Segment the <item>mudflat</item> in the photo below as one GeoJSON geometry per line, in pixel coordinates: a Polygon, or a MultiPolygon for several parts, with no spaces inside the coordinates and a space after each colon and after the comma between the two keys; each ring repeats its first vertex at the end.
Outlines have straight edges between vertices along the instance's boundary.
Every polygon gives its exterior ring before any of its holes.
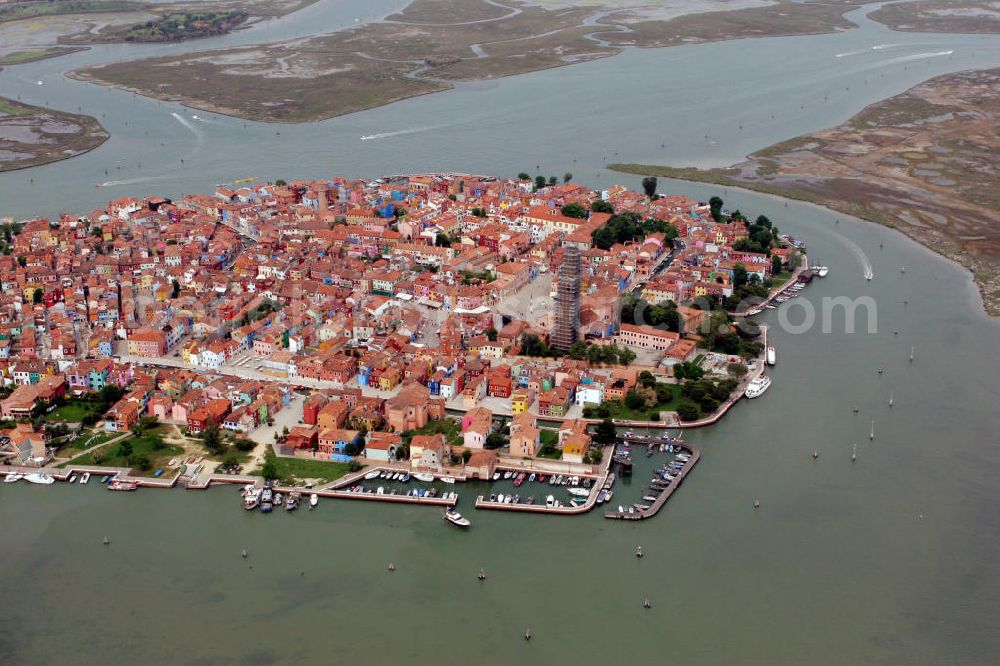
{"type": "Polygon", "coordinates": [[[24,104],[5,98],[0,98],[0,171],[36,166],[79,155],[95,148],[108,139],[109,135],[96,119],[88,116],[66,113],[24,104]]]}
{"type": "Polygon", "coordinates": [[[118,86],[152,97],[181,101],[189,106],[261,121],[298,122],[319,120],[453,87],[453,82],[496,78],[612,56],[626,46],[659,47],[738,38],[823,33],[854,26],[842,14],[859,5],[841,1],[791,3],[762,0],[699,0],[694,2],[653,4],[638,0],[563,0],[559,2],[523,3],[512,0],[418,0],[384,20],[327,35],[268,44],[96,66],[72,74],[81,79],[118,86]]]}
{"type": "Polygon", "coordinates": [[[882,23],[894,30],[914,32],[940,32],[986,34],[1000,34],[1000,4],[994,0],[917,0],[913,2],[888,4],[871,13],[868,18],[882,23]]]}
{"type": "Polygon", "coordinates": [[[706,170],[615,163],[611,168],[624,172],[717,183],[809,201],[897,229],[933,250],[966,265],[973,273],[989,315],[1000,316],[1000,227],[994,217],[1000,203],[1000,137],[995,129],[1000,125],[1000,68],[956,73],[931,79],[897,96],[870,106],[840,126],[791,139],[754,153],[732,167],[706,170]]]}

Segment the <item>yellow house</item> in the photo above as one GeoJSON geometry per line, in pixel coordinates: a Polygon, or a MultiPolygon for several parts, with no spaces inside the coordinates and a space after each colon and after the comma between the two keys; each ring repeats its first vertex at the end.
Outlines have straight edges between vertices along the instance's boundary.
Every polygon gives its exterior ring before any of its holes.
{"type": "Polygon", "coordinates": [[[694,296],[697,297],[705,296],[707,293],[707,289],[704,283],[697,283],[694,288],[694,296]]]}
{"type": "Polygon", "coordinates": [[[25,301],[32,302],[33,296],[36,289],[41,289],[42,287],[41,283],[34,282],[30,282],[25,285],[23,292],[25,301]]]}
{"type": "Polygon", "coordinates": [[[530,399],[528,391],[524,390],[516,390],[511,396],[511,401],[512,413],[515,415],[523,413],[527,411],[530,404],[530,399]]]}
{"type": "Polygon", "coordinates": [[[570,462],[582,463],[585,455],[589,446],[589,437],[584,434],[573,434],[564,438],[562,446],[563,459],[570,462]]]}
{"type": "Polygon", "coordinates": [[[399,378],[398,373],[394,372],[387,372],[382,374],[379,380],[379,386],[382,391],[391,391],[397,386],[399,378]]]}
{"type": "Polygon", "coordinates": [[[182,350],[182,361],[186,364],[195,365],[196,361],[191,356],[197,356],[200,350],[198,342],[193,340],[183,346],[182,350]]]}

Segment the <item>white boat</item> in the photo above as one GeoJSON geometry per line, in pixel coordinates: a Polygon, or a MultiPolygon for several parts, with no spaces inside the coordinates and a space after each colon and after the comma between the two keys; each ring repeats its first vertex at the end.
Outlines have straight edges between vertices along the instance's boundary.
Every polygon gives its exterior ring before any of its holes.
{"type": "Polygon", "coordinates": [[[825,266],[818,266],[815,267],[817,271],[817,275],[822,278],[822,277],[826,277],[829,271],[829,268],[825,266]]]}
{"type": "Polygon", "coordinates": [[[90,478],[90,473],[88,472],[84,472],[81,477],[79,481],[81,485],[83,484],[87,484],[90,478]]]}
{"type": "Polygon", "coordinates": [[[24,475],[17,473],[10,473],[5,476],[4,483],[12,483],[20,480],[24,478],[24,475]]]}
{"type": "Polygon", "coordinates": [[[761,375],[750,382],[745,392],[745,396],[750,399],[759,397],[771,386],[771,379],[765,375],[761,375]]]}
{"type": "Polygon", "coordinates": [[[76,473],[71,473],[71,474],[68,480],[69,483],[74,483],[76,482],[78,477],[76,473]]]}
{"type": "Polygon", "coordinates": [[[243,506],[247,511],[252,510],[258,507],[260,503],[260,493],[255,489],[245,492],[243,499],[243,506]]]}
{"type": "Polygon", "coordinates": [[[514,472],[509,471],[505,471],[503,474],[503,479],[508,480],[512,477],[513,473],[514,472]]]}
{"type": "Polygon", "coordinates": [[[380,470],[374,470],[364,475],[364,479],[366,480],[370,480],[374,479],[378,477],[380,473],[380,470]]]}
{"type": "Polygon", "coordinates": [[[24,476],[24,479],[30,483],[46,485],[54,483],[55,479],[51,476],[45,473],[31,473],[24,476]]]}
{"type": "Polygon", "coordinates": [[[384,488],[383,486],[379,486],[376,491],[376,494],[380,495],[384,494],[384,488]]]}
{"type": "Polygon", "coordinates": [[[313,507],[317,506],[318,502],[318,496],[315,492],[310,495],[310,506],[313,507]]]}
{"type": "Polygon", "coordinates": [[[440,480],[444,483],[449,484],[453,484],[456,482],[455,478],[451,477],[440,477],[442,478],[440,480]]]}
{"type": "Polygon", "coordinates": [[[502,475],[498,472],[495,472],[492,476],[492,480],[495,481],[499,480],[501,476],[502,475]]]}
{"type": "Polygon", "coordinates": [[[418,473],[413,476],[418,480],[424,482],[433,482],[435,478],[432,474],[426,473],[418,473]]]}
{"type": "Polygon", "coordinates": [[[503,504],[505,501],[505,495],[501,494],[497,494],[497,502],[503,504]]]}
{"type": "Polygon", "coordinates": [[[555,506],[555,499],[553,495],[547,495],[546,498],[545,503],[546,507],[551,508],[555,506]]]}
{"type": "Polygon", "coordinates": [[[772,346],[768,346],[766,350],[766,361],[768,365],[773,366],[776,364],[776,349],[772,346]]]}
{"type": "Polygon", "coordinates": [[[575,487],[570,487],[567,492],[575,496],[580,497],[588,497],[591,491],[585,488],[575,487]]]}
{"type": "Polygon", "coordinates": [[[444,515],[445,520],[459,527],[465,528],[471,525],[470,521],[462,516],[458,511],[452,510],[447,510],[444,515]]]}

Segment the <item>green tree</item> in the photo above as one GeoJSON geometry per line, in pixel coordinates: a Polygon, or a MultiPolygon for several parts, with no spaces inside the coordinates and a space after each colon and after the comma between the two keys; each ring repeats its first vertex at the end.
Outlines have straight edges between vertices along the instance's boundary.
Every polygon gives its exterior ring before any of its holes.
{"type": "Polygon", "coordinates": [[[126,460],[128,460],[132,456],[133,452],[133,446],[130,440],[124,440],[119,446],[119,456],[126,460]]]}
{"type": "Polygon", "coordinates": [[[745,266],[741,263],[735,263],[733,270],[733,287],[737,288],[748,283],[748,274],[745,266]]]}
{"type": "Polygon", "coordinates": [[[176,299],[179,295],[181,287],[179,281],[176,279],[172,279],[172,289],[171,298],[176,299]]]}
{"type": "Polygon", "coordinates": [[[464,449],[462,453],[462,457],[463,463],[468,463],[468,462],[472,455],[472,451],[469,449],[464,449]]]}
{"type": "Polygon", "coordinates": [[[531,179],[530,175],[526,172],[520,172],[516,178],[520,181],[526,181],[531,179]]]}
{"type": "Polygon", "coordinates": [[[651,198],[655,195],[658,183],[656,176],[647,176],[642,179],[642,187],[647,197],[651,198]]]}
{"type": "Polygon", "coordinates": [[[487,337],[491,342],[496,341],[498,336],[498,331],[492,327],[485,332],[487,337]]]}
{"type": "Polygon", "coordinates": [[[656,378],[649,370],[644,370],[639,373],[638,380],[639,384],[647,388],[652,387],[656,384],[656,378]]]}
{"type": "Polygon", "coordinates": [[[568,183],[572,180],[573,176],[573,174],[569,172],[565,172],[563,177],[563,181],[564,183],[568,183]]]}
{"type": "Polygon", "coordinates": [[[497,432],[493,432],[488,435],[484,443],[484,448],[492,450],[498,449],[508,445],[509,443],[508,439],[502,434],[497,432]]]}
{"type": "Polygon", "coordinates": [[[273,458],[269,457],[262,466],[261,473],[264,478],[272,480],[279,478],[279,474],[277,465],[273,458]]]}
{"type": "Polygon", "coordinates": [[[581,205],[577,203],[569,203],[561,207],[561,213],[565,216],[580,219],[585,219],[588,215],[586,209],[581,205]]]}
{"type": "Polygon", "coordinates": [[[745,376],[748,372],[747,367],[742,363],[735,362],[727,364],[727,373],[732,376],[737,378],[745,376]]]}
{"type": "Polygon", "coordinates": [[[33,304],[41,304],[43,299],[44,294],[42,288],[36,288],[32,294],[32,300],[33,304]]]}
{"type": "Polygon", "coordinates": [[[438,233],[435,238],[435,245],[438,247],[451,247],[452,243],[448,236],[442,233],[438,233]]]}
{"type": "Polygon", "coordinates": [[[245,438],[239,438],[234,441],[234,445],[237,450],[243,452],[247,452],[251,451],[256,447],[256,443],[252,440],[245,438]]]}
{"type": "Polygon", "coordinates": [[[548,179],[548,185],[551,186],[555,186],[558,182],[558,178],[555,176],[550,176],[548,179]]]}
{"type": "Polygon", "coordinates": [[[677,406],[677,410],[678,415],[682,421],[692,421],[698,419],[701,414],[698,404],[688,399],[682,399],[677,406]]]}
{"type": "Polygon", "coordinates": [[[219,428],[216,424],[210,423],[205,429],[202,434],[203,443],[207,450],[213,454],[218,455],[224,453],[227,447],[226,443],[222,440],[219,428]]]}
{"type": "Polygon", "coordinates": [[[639,410],[646,406],[645,398],[635,390],[630,390],[627,394],[624,402],[627,407],[633,410],[639,410]]]}
{"type": "Polygon", "coordinates": [[[616,427],[610,418],[604,418],[601,422],[596,425],[592,438],[595,443],[604,446],[614,444],[617,436],[616,431],[616,427]]]}
{"type": "Polygon", "coordinates": [[[596,199],[591,205],[591,212],[614,214],[615,211],[613,205],[602,199],[596,199]]]}
{"type": "Polygon", "coordinates": [[[278,187],[283,187],[287,186],[287,182],[285,180],[281,179],[277,179],[274,184],[278,187]]]}
{"type": "Polygon", "coordinates": [[[535,178],[535,182],[534,184],[535,190],[539,190],[546,187],[546,180],[544,176],[539,175],[535,178]]]}
{"type": "Polygon", "coordinates": [[[782,261],[781,257],[777,255],[773,255],[771,261],[771,274],[776,275],[780,274],[782,269],[782,261]]]}
{"type": "Polygon", "coordinates": [[[719,196],[714,196],[709,199],[710,215],[714,221],[721,221],[722,209],[724,202],[719,196]]]}
{"type": "Polygon", "coordinates": [[[567,353],[568,357],[575,360],[585,360],[587,357],[587,345],[583,340],[578,340],[571,346],[567,353]]]}

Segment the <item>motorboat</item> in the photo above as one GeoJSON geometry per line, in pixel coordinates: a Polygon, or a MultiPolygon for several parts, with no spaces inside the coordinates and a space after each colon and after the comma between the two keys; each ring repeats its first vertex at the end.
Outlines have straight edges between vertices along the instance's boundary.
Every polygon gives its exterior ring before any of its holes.
{"type": "Polygon", "coordinates": [[[89,481],[90,477],[90,473],[88,472],[84,472],[81,477],[80,480],[80,484],[87,484],[89,481]]]}
{"type": "Polygon", "coordinates": [[[310,496],[309,504],[310,502],[310,507],[314,507],[317,506],[318,502],[318,496],[316,493],[312,493],[310,496]]]}
{"type": "Polygon", "coordinates": [[[776,349],[772,346],[768,346],[766,350],[766,361],[767,365],[772,366],[776,365],[776,349]]]}
{"type": "Polygon", "coordinates": [[[271,501],[262,501],[260,507],[261,513],[271,513],[273,509],[273,505],[271,501]]]}
{"type": "Polygon", "coordinates": [[[381,474],[380,470],[374,470],[364,475],[364,479],[367,480],[372,480],[376,478],[381,474]]]}
{"type": "Polygon", "coordinates": [[[71,474],[68,480],[69,483],[74,483],[78,480],[78,475],[75,473],[71,473],[71,474]]]}
{"type": "Polygon", "coordinates": [[[519,473],[521,474],[518,474],[513,483],[514,487],[520,487],[523,483],[525,479],[525,474],[523,473],[519,473]]]}
{"type": "Polygon", "coordinates": [[[451,509],[448,509],[444,515],[444,519],[452,524],[465,529],[471,525],[470,521],[462,516],[459,512],[451,509]]]}
{"type": "Polygon", "coordinates": [[[599,504],[603,504],[607,500],[608,494],[608,490],[601,489],[598,493],[596,502],[599,504]]]}
{"type": "Polygon", "coordinates": [[[376,490],[376,494],[379,495],[383,495],[385,491],[383,486],[379,486],[376,490]]]}
{"type": "Polygon", "coordinates": [[[566,491],[571,494],[578,497],[587,497],[590,495],[590,491],[585,488],[575,487],[571,487],[566,491]]]}
{"type": "Polygon", "coordinates": [[[116,479],[108,485],[108,490],[115,491],[123,491],[128,492],[137,490],[138,486],[138,483],[133,481],[125,481],[116,479]]]}
{"type": "Polygon", "coordinates": [[[535,473],[531,473],[527,479],[530,484],[536,480],[536,475],[535,473]]]}
{"type": "Polygon", "coordinates": [[[31,483],[36,484],[48,485],[54,483],[55,479],[47,473],[30,473],[24,476],[25,480],[31,483]]]}
{"type": "Polygon", "coordinates": [[[761,375],[750,382],[745,392],[745,396],[750,399],[756,398],[762,395],[771,385],[771,379],[765,375],[761,375]]]}
{"type": "Polygon", "coordinates": [[[499,480],[501,476],[500,472],[495,472],[492,476],[492,480],[494,481],[498,481],[499,480]]]}
{"type": "Polygon", "coordinates": [[[553,495],[548,495],[545,500],[545,504],[547,508],[553,508],[555,505],[555,499],[553,495]]]}
{"type": "Polygon", "coordinates": [[[258,507],[260,503],[260,493],[254,489],[245,493],[243,497],[243,506],[247,511],[252,510],[258,507]]]}
{"type": "Polygon", "coordinates": [[[410,481],[411,479],[410,475],[406,473],[403,473],[400,479],[401,482],[405,483],[410,481]]]}
{"type": "Polygon", "coordinates": [[[497,502],[501,504],[505,503],[506,497],[504,494],[498,494],[497,497],[497,502]]]}
{"type": "Polygon", "coordinates": [[[495,493],[490,495],[489,500],[491,502],[496,502],[497,498],[497,496],[495,493]]]}
{"type": "Polygon", "coordinates": [[[436,479],[432,474],[426,473],[418,473],[413,476],[418,480],[424,482],[432,482],[436,479]]]}
{"type": "Polygon", "coordinates": [[[512,477],[513,473],[512,471],[505,471],[503,475],[504,480],[508,480],[512,477]]]}
{"type": "Polygon", "coordinates": [[[24,475],[19,473],[10,473],[5,476],[4,483],[12,483],[20,480],[24,478],[24,475]]]}
{"type": "Polygon", "coordinates": [[[449,484],[453,484],[456,482],[455,478],[451,477],[440,477],[442,478],[440,480],[444,483],[449,484]]]}
{"type": "Polygon", "coordinates": [[[825,266],[817,266],[813,268],[815,268],[819,277],[826,277],[829,271],[829,268],[825,266]]]}

